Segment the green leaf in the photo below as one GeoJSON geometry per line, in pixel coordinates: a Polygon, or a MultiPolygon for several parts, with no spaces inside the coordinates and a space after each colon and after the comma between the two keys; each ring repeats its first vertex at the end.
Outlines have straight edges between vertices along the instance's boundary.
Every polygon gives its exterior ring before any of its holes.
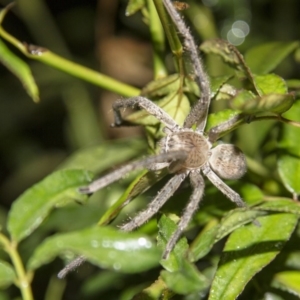
{"type": "MultiPolygon", "coordinates": [[[[221,88],[223,91],[223,86],[233,77],[227,75],[225,76],[212,77],[210,80],[211,92],[211,98],[214,98],[216,94],[218,94],[221,88]]],[[[185,77],[185,84],[184,88],[185,92],[191,93],[195,95],[196,97],[200,97],[200,92],[199,88],[196,82],[189,77],[185,77]]]]}
{"type": "Polygon", "coordinates": [[[39,91],[34,79],[34,78],[28,65],[22,60],[12,52],[10,50],[0,38],[0,59],[1,63],[7,67],[22,83],[26,91],[31,98],[32,98],[35,103],[39,102],[39,91]]]}
{"type": "Polygon", "coordinates": [[[281,289],[281,290],[286,291],[300,298],[300,271],[283,271],[283,272],[276,273],[273,280],[271,284],[272,286],[273,287],[281,289]]]}
{"type": "Polygon", "coordinates": [[[57,255],[72,252],[78,255],[83,255],[89,261],[94,264],[103,268],[107,268],[126,273],[136,273],[145,271],[158,265],[162,253],[150,239],[138,233],[128,233],[119,231],[109,227],[95,227],[65,234],[57,234],[45,240],[35,251],[33,255],[29,260],[28,267],[31,271],[54,259],[57,255]]]}
{"type": "Polygon", "coordinates": [[[226,109],[215,113],[210,114],[209,113],[206,127],[206,131],[210,130],[211,128],[216,126],[240,114],[240,119],[239,117],[235,124],[232,125],[232,128],[225,132],[222,132],[221,136],[222,136],[234,129],[241,123],[242,123],[244,119],[242,115],[241,116],[240,111],[230,109],[226,109]]]}
{"type": "Polygon", "coordinates": [[[0,288],[5,288],[12,284],[16,278],[16,276],[12,266],[8,263],[4,261],[0,261],[0,288]]]}
{"type": "Polygon", "coordinates": [[[242,185],[240,189],[240,193],[242,197],[247,203],[249,205],[257,204],[257,203],[262,201],[264,195],[260,188],[253,184],[247,183],[246,183],[242,185]]]}
{"type": "Polygon", "coordinates": [[[228,239],[219,264],[219,267],[215,275],[212,285],[209,298],[210,300],[221,299],[227,300],[236,299],[250,279],[264,267],[272,261],[281,250],[291,235],[297,223],[298,219],[295,215],[282,213],[271,215],[259,218],[261,227],[251,225],[240,228],[233,232],[228,239]]]}
{"type": "Polygon", "coordinates": [[[238,50],[235,46],[224,40],[216,39],[211,39],[205,41],[201,44],[200,49],[206,53],[212,53],[217,55],[222,58],[223,61],[230,66],[241,72],[246,76],[256,92],[259,94],[256,84],[251,71],[247,65],[242,54],[238,50]]]}
{"type": "Polygon", "coordinates": [[[140,194],[144,192],[161,179],[167,174],[166,170],[162,171],[153,172],[149,171],[144,171],[138,176],[134,180],[128,187],[122,195],[105,213],[101,218],[98,223],[99,226],[105,225],[111,222],[118,214],[122,208],[126,205],[135,197],[140,194]]]}
{"type": "MultiPolygon", "coordinates": [[[[190,104],[188,99],[185,94],[180,94],[176,91],[169,94],[160,100],[155,103],[169,114],[177,123],[181,125],[184,121],[186,117],[190,110],[190,104]]],[[[142,110],[129,115],[124,118],[124,119],[135,124],[144,125],[144,126],[148,125],[155,125],[160,122],[153,116],[149,115],[146,111],[142,110]]]]}
{"type": "Polygon", "coordinates": [[[142,300],[140,299],[146,300],[150,300],[159,299],[164,300],[171,299],[174,294],[172,291],[168,290],[165,283],[160,276],[158,279],[154,281],[151,285],[135,296],[132,300],[142,300]]]}
{"type": "Polygon", "coordinates": [[[282,154],[279,156],[278,163],[278,171],[282,181],[287,190],[293,194],[295,194],[299,195],[300,193],[300,182],[298,177],[300,173],[300,157],[297,157],[287,154],[288,155],[282,154]]]}
{"type": "MultiPolygon", "coordinates": [[[[171,252],[168,258],[161,261],[162,266],[168,271],[172,272],[177,271],[180,269],[183,257],[184,257],[188,249],[188,244],[186,238],[182,237],[177,243],[173,250],[171,252]]],[[[162,250],[164,250],[168,241],[174,232],[176,231],[177,227],[176,223],[170,218],[164,215],[162,215],[158,223],[159,231],[157,239],[158,245],[162,250]]]]}
{"type": "Polygon", "coordinates": [[[124,162],[137,156],[146,151],[146,143],[143,139],[139,138],[133,138],[129,139],[122,139],[114,141],[105,142],[101,143],[101,145],[80,150],[76,152],[61,164],[58,168],[61,169],[87,169],[95,173],[99,173],[108,169],[116,165],[124,162]]]}
{"type": "Polygon", "coordinates": [[[148,98],[152,99],[155,97],[161,97],[167,95],[176,91],[180,88],[181,83],[179,74],[173,74],[166,77],[160,78],[149,83],[142,89],[141,95],[145,96],[148,98]]]}
{"type": "MultiPolygon", "coordinates": [[[[299,174],[300,170],[300,128],[292,126],[287,124],[282,124],[282,130],[279,141],[279,145],[281,150],[278,157],[278,171],[282,181],[287,190],[295,194],[300,194],[300,183],[298,179],[299,174]]],[[[293,120],[299,120],[300,112],[300,102],[296,101],[292,107],[283,117],[293,120]]]]}
{"type": "Polygon", "coordinates": [[[193,242],[190,248],[189,253],[189,259],[194,262],[205,256],[212,248],[215,243],[238,228],[248,223],[254,221],[258,217],[265,214],[265,212],[257,211],[247,208],[238,208],[231,211],[223,218],[219,224],[212,225],[213,223],[209,225],[209,227],[204,229],[201,233],[193,242]]]}
{"type": "Polygon", "coordinates": [[[281,212],[290,213],[298,215],[300,215],[300,206],[299,202],[296,202],[291,199],[287,199],[281,198],[283,199],[278,198],[280,199],[269,201],[264,202],[260,205],[255,207],[254,209],[257,210],[262,210],[276,212],[281,212]]]}
{"type": "Polygon", "coordinates": [[[246,65],[242,55],[237,49],[237,48],[228,42],[224,40],[218,39],[210,39],[203,42],[200,47],[201,50],[206,53],[210,53],[215,54],[221,57],[225,63],[233,67],[238,70],[247,70],[248,68],[246,65]]]}
{"type": "Polygon", "coordinates": [[[272,94],[276,93],[277,94],[286,94],[288,91],[286,83],[283,78],[275,74],[267,74],[265,75],[255,75],[254,78],[257,88],[261,95],[272,94]]]}
{"type": "Polygon", "coordinates": [[[291,53],[296,50],[299,46],[299,42],[288,42],[290,43],[282,42],[271,42],[265,44],[254,47],[248,51],[245,55],[245,59],[252,72],[258,74],[264,74],[268,73],[273,70],[291,53]]]}
{"type": "Polygon", "coordinates": [[[244,91],[239,93],[236,97],[232,99],[231,104],[232,108],[243,111],[245,113],[250,114],[254,114],[262,112],[272,112],[278,114],[280,114],[290,109],[294,102],[294,96],[291,94],[270,94],[256,97],[251,99],[249,91],[244,91]]]}
{"type": "Polygon", "coordinates": [[[126,13],[125,11],[126,16],[130,16],[134,14],[145,6],[145,0],[129,0],[128,4],[126,8],[126,13]]]}
{"type": "Polygon", "coordinates": [[[14,202],[8,216],[8,230],[14,242],[19,242],[33,232],[43,221],[49,214],[53,208],[67,204],[70,202],[79,201],[83,201],[87,199],[87,195],[82,195],[77,192],[78,187],[88,184],[92,179],[92,174],[89,172],[81,170],[65,170],[61,171],[58,171],[50,175],[26,191],[18,198],[14,202]]]}
{"type": "Polygon", "coordinates": [[[217,101],[224,100],[231,100],[238,92],[237,88],[229,84],[226,83],[220,87],[217,93],[215,98],[213,98],[217,101]]]}
{"type": "Polygon", "coordinates": [[[194,262],[205,256],[212,248],[216,240],[217,235],[220,227],[216,220],[213,219],[201,232],[194,240],[190,247],[188,256],[190,261],[194,262]]]}
{"type": "Polygon", "coordinates": [[[161,272],[161,276],[164,281],[169,289],[179,294],[183,295],[187,295],[193,293],[199,292],[207,289],[208,285],[208,281],[205,276],[202,275],[193,264],[189,263],[186,259],[183,259],[179,270],[174,272],[164,271],[161,272]]]}
{"type": "MultiPolygon", "coordinates": [[[[299,149],[300,141],[300,128],[298,127],[292,126],[288,124],[284,124],[283,123],[280,137],[279,142],[280,149],[284,150],[280,153],[286,154],[288,154],[287,153],[296,157],[300,157],[300,147],[299,149]]],[[[284,114],[284,117],[291,120],[300,121],[300,101],[296,101],[290,110],[284,114]]]]}

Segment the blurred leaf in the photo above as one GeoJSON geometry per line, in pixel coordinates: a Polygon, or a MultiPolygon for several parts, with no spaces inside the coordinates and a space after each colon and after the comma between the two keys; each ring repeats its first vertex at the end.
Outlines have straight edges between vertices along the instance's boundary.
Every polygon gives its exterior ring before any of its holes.
{"type": "Polygon", "coordinates": [[[250,114],[254,114],[262,112],[270,112],[274,113],[279,114],[283,113],[291,108],[294,102],[294,96],[290,94],[271,94],[260,96],[254,98],[250,98],[250,94],[248,91],[244,91],[239,93],[236,97],[232,99],[231,104],[232,108],[243,111],[245,113],[250,114]]]}
{"type": "Polygon", "coordinates": [[[103,268],[113,269],[120,272],[131,273],[143,272],[158,265],[162,253],[150,239],[138,233],[128,233],[119,231],[109,227],[94,227],[70,233],[64,234],[57,234],[46,239],[34,252],[28,263],[28,268],[32,270],[36,269],[42,265],[47,263],[54,259],[57,255],[65,253],[70,251],[83,256],[90,262],[103,268]]]}
{"type": "MultiPolygon", "coordinates": [[[[295,127],[287,124],[282,124],[282,130],[279,141],[279,145],[281,150],[277,161],[278,165],[278,171],[282,181],[286,188],[292,193],[300,194],[300,183],[298,179],[298,175],[300,171],[300,152],[299,148],[300,142],[300,128],[295,127]]],[[[300,112],[300,102],[296,101],[292,107],[284,116],[289,119],[295,120],[299,120],[300,112]]]]}
{"type": "Polygon", "coordinates": [[[288,88],[293,89],[300,89],[300,79],[287,79],[286,81],[288,88]]]}
{"type": "Polygon", "coordinates": [[[189,263],[186,259],[183,259],[179,270],[174,272],[164,271],[161,272],[161,277],[165,282],[168,288],[177,293],[183,295],[187,295],[187,294],[199,292],[207,289],[208,285],[208,281],[205,276],[202,275],[193,264],[189,263]]]}
{"type": "Polygon", "coordinates": [[[12,52],[9,49],[0,38],[0,59],[1,63],[7,67],[22,83],[25,89],[28,94],[33,100],[35,103],[39,102],[39,92],[38,87],[35,82],[34,78],[28,65],[22,60],[12,52]]]}
{"type": "Polygon", "coordinates": [[[146,151],[146,143],[143,139],[139,138],[132,138],[130,139],[123,139],[101,143],[101,145],[80,150],[76,152],[72,155],[66,160],[57,168],[62,169],[87,169],[95,173],[99,173],[118,164],[122,163],[137,156],[138,155],[146,151]]]}
{"type": "Polygon", "coordinates": [[[177,74],[173,74],[166,77],[160,78],[149,83],[143,88],[141,94],[149,98],[160,97],[167,95],[173,92],[178,90],[180,86],[180,78],[179,74],[175,73],[177,74]]]}
{"type": "Polygon", "coordinates": [[[291,193],[299,195],[300,193],[300,182],[298,176],[300,173],[300,157],[295,157],[291,155],[280,154],[278,161],[278,169],[280,177],[288,191],[292,192],[291,193]]]}
{"type": "Polygon", "coordinates": [[[200,47],[201,50],[206,53],[210,53],[215,54],[221,57],[224,61],[226,63],[234,68],[242,71],[248,69],[242,56],[235,46],[224,40],[218,39],[210,39],[203,42],[200,47]]]}
{"type": "Polygon", "coordinates": [[[256,210],[263,210],[277,212],[282,212],[295,214],[300,215],[300,206],[299,202],[296,202],[290,199],[286,199],[282,198],[281,200],[279,197],[279,199],[271,201],[268,201],[264,202],[258,206],[255,207],[256,210]]]}
{"type": "MultiPolygon", "coordinates": [[[[280,136],[279,142],[279,146],[283,151],[280,153],[287,154],[287,153],[296,157],[300,157],[300,147],[299,149],[300,141],[300,128],[287,124],[283,124],[280,136]]],[[[291,109],[284,114],[284,117],[291,120],[300,121],[300,101],[296,101],[291,108],[291,109]]]]}
{"type": "MultiPolygon", "coordinates": [[[[224,75],[226,76],[222,76],[214,77],[210,79],[211,93],[211,97],[213,98],[222,88],[232,77],[233,76],[224,75]]],[[[185,84],[184,88],[186,92],[191,93],[198,97],[200,97],[200,91],[198,86],[196,82],[189,77],[185,78],[185,84]]]]}
{"type": "Polygon", "coordinates": [[[300,271],[285,271],[275,274],[275,275],[273,280],[271,284],[273,287],[278,288],[284,291],[286,291],[300,298],[300,271]]]}
{"type": "Polygon", "coordinates": [[[297,216],[284,213],[265,216],[260,218],[261,227],[257,227],[252,225],[243,227],[238,229],[231,234],[226,244],[217,270],[211,287],[209,299],[212,300],[216,299],[220,300],[222,299],[227,300],[236,299],[243,290],[250,279],[264,267],[272,261],[281,250],[293,232],[298,220],[297,216]]]}
{"type": "Polygon", "coordinates": [[[193,242],[190,247],[189,252],[189,259],[193,262],[198,260],[205,256],[207,254],[208,254],[215,242],[220,227],[216,220],[213,219],[201,232],[193,241],[193,242]]]}
{"type": "Polygon", "coordinates": [[[127,5],[125,14],[126,16],[130,16],[134,14],[145,6],[145,0],[129,0],[128,4],[127,5]]]}
{"type": "Polygon", "coordinates": [[[4,261],[0,261],[0,288],[5,288],[12,284],[15,281],[16,277],[15,273],[12,266],[8,263],[4,261]]]}
{"type": "Polygon", "coordinates": [[[262,201],[264,195],[261,189],[255,185],[253,184],[248,183],[244,183],[241,187],[240,189],[240,193],[242,197],[247,203],[249,205],[257,204],[257,203],[262,201]]]}
{"type": "Polygon", "coordinates": [[[260,94],[264,95],[269,94],[286,94],[288,91],[286,83],[281,77],[275,74],[268,74],[264,75],[255,75],[254,78],[255,81],[260,94]]]}
{"type": "Polygon", "coordinates": [[[233,98],[238,92],[237,88],[229,84],[226,84],[225,82],[225,84],[221,86],[217,93],[217,94],[215,98],[216,101],[223,100],[229,100],[233,98]]]}
{"type": "Polygon", "coordinates": [[[245,59],[252,72],[256,74],[265,74],[273,70],[291,53],[296,50],[299,46],[299,42],[288,42],[290,43],[282,42],[272,42],[264,44],[251,48],[245,55],[245,59]]]}
{"type": "Polygon", "coordinates": [[[238,120],[236,122],[232,127],[231,129],[225,132],[222,132],[222,136],[229,132],[230,131],[236,128],[239,124],[243,122],[244,118],[240,113],[241,112],[236,110],[230,109],[225,109],[227,110],[223,110],[216,113],[209,114],[208,117],[206,128],[206,131],[211,129],[211,128],[216,126],[236,116],[238,120]],[[240,114],[240,119],[239,117],[240,114]]]}
{"type": "Polygon", "coordinates": [[[224,40],[216,39],[205,40],[201,45],[200,48],[203,52],[215,54],[222,58],[225,63],[237,70],[242,72],[248,79],[252,85],[255,91],[259,94],[256,84],[251,71],[247,65],[242,54],[238,50],[235,46],[224,40]]]}
{"type": "MultiPolygon", "coordinates": [[[[175,248],[171,252],[168,258],[161,260],[161,265],[168,271],[172,272],[180,270],[182,260],[188,250],[188,246],[186,238],[182,237],[176,244],[175,248]]],[[[168,217],[164,215],[162,215],[158,223],[159,231],[157,239],[158,246],[163,250],[165,250],[166,245],[173,233],[176,231],[177,227],[176,223],[168,217]]]]}
{"type": "Polygon", "coordinates": [[[8,229],[14,242],[19,242],[33,232],[43,221],[54,207],[65,205],[70,202],[79,201],[83,201],[87,199],[87,195],[82,195],[77,192],[78,187],[88,184],[92,179],[92,174],[89,172],[81,170],[65,170],[61,171],[58,171],[50,175],[24,192],[20,197],[15,200],[9,213],[8,220],[8,229]]]}
{"type": "Polygon", "coordinates": [[[85,300],[89,294],[90,297],[92,293],[93,294],[101,292],[106,291],[113,288],[124,280],[124,274],[115,272],[111,270],[101,270],[101,272],[98,272],[90,276],[89,280],[84,281],[81,291],[82,291],[81,295],[86,295],[85,300]]]}
{"type": "Polygon", "coordinates": [[[156,299],[163,300],[171,299],[174,294],[172,291],[168,290],[166,285],[164,281],[163,281],[161,277],[160,277],[155,281],[150,286],[146,288],[141,292],[133,297],[132,300],[152,300],[156,299]]]}

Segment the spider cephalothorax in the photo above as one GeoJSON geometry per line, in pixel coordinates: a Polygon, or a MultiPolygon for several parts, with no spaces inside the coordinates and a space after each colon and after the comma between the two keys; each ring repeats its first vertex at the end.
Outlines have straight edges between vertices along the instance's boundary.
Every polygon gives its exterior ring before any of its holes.
{"type": "Polygon", "coordinates": [[[139,213],[129,221],[120,227],[123,231],[131,231],[144,223],[155,214],[174,193],[185,179],[189,177],[193,191],[189,201],[178,224],[178,228],[168,242],[163,257],[167,258],[183,231],[191,220],[193,213],[197,210],[204,193],[204,181],[202,174],[208,178],[216,187],[232,201],[241,207],[246,206],[241,197],[220,179],[239,179],[246,171],[246,164],[244,155],[238,148],[230,144],[221,144],[213,147],[220,134],[231,128],[236,119],[234,118],[212,128],[204,134],[206,124],[211,95],[208,78],[203,69],[196,45],[189,31],[181,17],[172,4],[170,0],[163,0],[166,9],[183,38],[185,49],[189,54],[193,67],[196,82],[201,92],[201,96],[185,119],[183,126],[179,126],[164,110],[146,98],[140,96],[115,102],[113,108],[115,119],[114,126],[121,126],[123,121],[120,110],[129,107],[139,107],[155,117],[165,126],[165,136],[160,142],[161,153],[153,156],[132,162],[112,172],[93,182],[88,186],[80,188],[80,192],[88,194],[98,190],[121,178],[129,172],[138,169],[147,168],[153,170],[167,168],[174,175],[150,203],[147,208],[139,213]]]}

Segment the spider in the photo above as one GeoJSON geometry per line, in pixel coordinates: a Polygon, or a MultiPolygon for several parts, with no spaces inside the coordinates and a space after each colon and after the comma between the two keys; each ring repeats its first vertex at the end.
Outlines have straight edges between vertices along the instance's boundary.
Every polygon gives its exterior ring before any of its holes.
{"type": "MultiPolygon", "coordinates": [[[[222,179],[239,179],[244,175],[247,169],[245,157],[241,150],[231,144],[220,144],[213,148],[220,135],[232,127],[239,119],[238,115],[212,128],[206,134],[204,130],[206,125],[211,94],[208,77],[203,68],[202,61],[190,31],[170,0],[163,0],[164,6],[183,38],[185,49],[189,54],[193,69],[196,82],[201,92],[201,96],[191,110],[181,127],[165,111],[150,100],[141,96],[116,101],[113,105],[114,119],[114,127],[123,125],[121,110],[130,107],[139,107],[155,117],[164,125],[164,136],[159,143],[161,150],[159,154],[129,163],[118,169],[96,180],[87,186],[79,188],[79,192],[83,194],[91,194],[104,187],[122,178],[129,172],[140,169],[159,170],[167,167],[169,172],[174,175],[158,193],[156,197],[150,202],[147,208],[139,213],[129,221],[119,228],[124,231],[132,231],[146,222],[157,212],[176,191],[184,180],[189,177],[192,188],[192,194],[175,231],[167,243],[162,258],[167,259],[198,207],[204,193],[205,184],[202,174],[208,178],[219,190],[239,207],[247,207],[239,194],[230,188],[222,179]]],[[[85,261],[84,256],[79,256],[58,273],[58,277],[62,278],[85,261]]],[[[260,226],[259,222],[255,220],[253,224],[260,226]]]]}
{"type": "Polygon", "coordinates": [[[188,176],[193,190],[188,203],[179,221],[177,229],[168,241],[163,255],[163,259],[167,258],[197,209],[204,193],[205,184],[202,174],[208,178],[218,189],[239,207],[245,207],[246,205],[238,193],[231,189],[222,179],[238,179],[244,175],[247,169],[245,157],[241,150],[231,144],[220,144],[215,147],[213,145],[221,133],[229,129],[236,120],[233,118],[215,127],[204,133],[207,119],[211,93],[208,77],[203,68],[196,45],[188,28],[170,0],[163,0],[164,6],[183,38],[185,49],[189,54],[192,63],[196,83],[201,91],[201,96],[186,118],[182,127],[177,124],[164,110],[151,101],[141,96],[116,101],[113,105],[115,122],[112,126],[122,126],[121,110],[130,107],[137,107],[145,110],[165,125],[164,131],[165,135],[159,143],[161,151],[159,154],[140,160],[132,162],[108,174],[86,186],[79,189],[80,193],[91,194],[115,181],[120,179],[130,171],[146,168],[153,170],[168,168],[169,172],[174,175],[150,203],[147,208],[139,213],[129,221],[119,228],[124,231],[131,231],[142,225],[156,213],[174,193],[188,176]]]}

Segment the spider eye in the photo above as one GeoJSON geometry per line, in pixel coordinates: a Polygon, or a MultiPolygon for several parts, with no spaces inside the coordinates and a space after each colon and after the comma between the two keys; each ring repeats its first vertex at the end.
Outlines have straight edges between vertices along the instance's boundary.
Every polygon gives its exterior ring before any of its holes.
{"type": "Polygon", "coordinates": [[[210,165],[215,173],[224,179],[238,179],[244,175],[247,169],[245,156],[241,150],[235,146],[231,144],[220,144],[211,150],[212,152],[211,156],[209,160],[210,165]]]}

